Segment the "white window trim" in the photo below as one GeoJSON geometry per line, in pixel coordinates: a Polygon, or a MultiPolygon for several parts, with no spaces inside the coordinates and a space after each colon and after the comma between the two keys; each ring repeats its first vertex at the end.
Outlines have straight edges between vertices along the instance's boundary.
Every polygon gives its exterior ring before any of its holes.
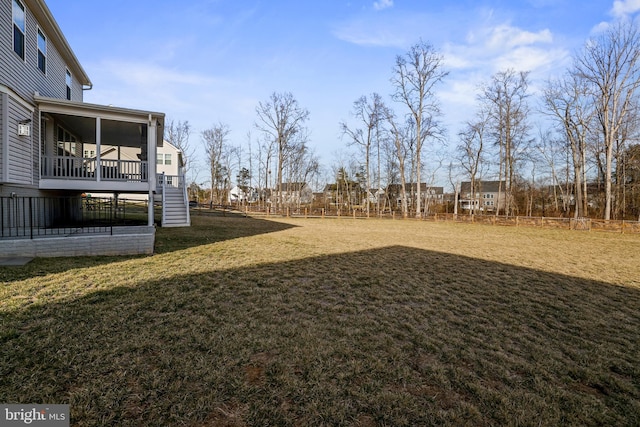
{"type": "Polygon", "coordinates": [[[68,68],[65,68],[65,99],[70,100],[72,99],[73,76],[71,72],[68,68]]]}
{"type": "Polygon", "coordinates": [[[38,54],[36,58],[36,65],[39,70],[46,76],[48,71],[48,58],[47,54],[48,46],[48,38],[43,29],[38,26],[36,31],[37,37],[37,50],[38,54]],[[43,55],[45,60],[44,65],[45,70],[40,69],[39,64],[39,55],[42,52],[43,55]],[[45,49],[44,53],[41,51],[40,46],[39,40],[41,34],[44,39],[45,49]]]}
{"type": "Polygon", "coordinates": [[[27,13],[27,9],[23,1],[19,0],[12,0],[11,4],[12,10],[11,14],[12,14],[11,24],[12,44],[12,49],[14,54],[24,62],[26,62],[27,55],[26,50],[26,45],[27,45],[26,41],[27,13]],[[23,44],[22,48],[23,52],[23,58],[16,52],[14,48],[15,44],[15,38],[14,27],[15,23],[13,17],[13,4],[16,3],[21,6],[24,14],[24,31],[22,31],[23,37],[23,44]]]}

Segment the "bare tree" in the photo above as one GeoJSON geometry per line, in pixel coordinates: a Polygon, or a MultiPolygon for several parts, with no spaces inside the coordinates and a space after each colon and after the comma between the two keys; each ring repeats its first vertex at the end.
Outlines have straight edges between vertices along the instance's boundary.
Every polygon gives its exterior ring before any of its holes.
{"type": "Polygon", "coordinates": [[[401,193],[402,213],[405,218],[408,216],[408,208],[406,186],[406,172],[405,163],[408,150],[407,147],[408,137],[410,125],[403,126],[399,124],[393,111],[386,106],[383,110],[384,116],[389,126],[389,135],[395,150],[394,154],[398,163],[398,173],[401,183],[401,193]]]}
{"type": "Polygon", "coordinates": [[[587,216],[587,186],[586,177],[587,143],[595,111],[588,95],[588,87],[585,80],[581,79],[576,73],[569,73],[563,80],[549,81],[543,93],[543,98],[546,110],[558,124],[571,150],[573,175],[576,201],[576,208],[574,214],[576,218],[587,216]]]}
{"type": "Polygon", "coordinates": [[[478,190],[477,179],[481,177],[482,173],[483,159],[485,148],[485,141],[487,137],[488,129],[489,125],[487,113],[481,106],[475,121],[467,122],[466,126],[459,134],[460,143],[457,147],[458,155],[458,162],[470,180],[471,202],[471,214],[473,214],[476,206],[476,194],[478,190]]]}
{"type": "Polygon", "coordinates": [[[573,168],[570,158],[570,151],[564,137],[561,136],[552,129],[539,129],[539,135],[530,156],[535,159],[533,166],[534,170],[538,163],[542,164],[543,170],[547,172],[550,179],[545,182],[551,184],[551,193],[553,197],[553,205],[556,214],[561,212],[563,215],[569,212],[571,208],[570,201],[571,190],[574,186],[570,177],[573,168]]]}
{"type": "Polygon", "coordinates": [[[612,178],[614,154],[614,150],[619,142],[624,125],[633,107],[640,81],[640,37],[636,25],[630,22],[622,22],[614,25],[599,36],[588,41],[580,55],[576,57],[575,72],[578,77],[585,80],[588,84],[599,127],[599,133],[603,143],[605,160],[604,169],[605,191],[605,206],[603,216],[606,220],[611,219],[612,203],[613,194],[612,189],[612,178]]]}
{"type": "Polygon", "coordinates": [[[365,158],[365,171],[366,185],[365,194],[367,195],[366,208],[366,213],[369,217],[370,209],[368,197],[371,187],[371,172],[370,157],[373,144],[378,138],[379,124],[383,118],[383,114],[384,104],[379,94],[374,93],[368,98],[364,95],[354,102],[353,109],[353,116],[360,122],[363,127],[350,128],[345,121],[340,124],[342,134],[348,136],[352,143],[360,146],[364,152],[365,158]]]}
{"type": "MultiPolygon", "coordinates": [[[[529,126],[527,121],[529,110],[527,102],[528,72],[517,72],[512,69],[495,73],[488,85],[484,87],[480,99],[486,103],[489,109],[490,124],[495,142],[499,149],[499,176],[500,186],[497,207],[501,204],[500,196],[502,180],[505,182],[505,207],[507,216],[514,212],[515,206],[513,195],[517,173],[517,162],[521,153],[529,141],[528,136],[529,126]]],[[[495,209],[497,214],[500,209],[495,209]]]]}
{"type": "Polygon", "coordinates": [[[309,111],[299,106],[298,102],[290,92],[278,93],[274,92],[266,102],[259,102],[256,111],[258,119],[255,125],[257,129],[263,132],[266,138],[274,142],[277,149],[277,187],[276,210],[280,209],[282,193],[283,173],[288,158],[296,144],[303,143],[308,139],[308,134],[304,123],[309,119],[309,111]]]}
{"type": "Polygon", "coordinates": [[[391,81],[395,89],[394,100],[401,102],[407,106],[416,127],[415,152],[415,160],[417,187],[416,217],[421,217],[421,196],[420,192],[421,170],[422,161],[421,156],[423,145],[427,138],[438,138],[442,136],[442,128],[436,119],[440,114],[439,104],[436,97],[435,88],[448,74],[443,68],[443,56],[437,52],[433,46],[421,41],[409,49],[404,56],[397,55],[391,81]]]}
{"type": "Polygon", "coordinates": [[[210,172],[212,193],[212,203],[215,190],[216,200],[217,203],[222,203],[224,199],[223,193],[226,186],[229,174],[228,155],[229,148],[227,145],[227,139],[230,132],[229,126],[222,123],[218,123],[211,128],[202,131],[201,136],[207,156],[207,159],[210,172]]]}

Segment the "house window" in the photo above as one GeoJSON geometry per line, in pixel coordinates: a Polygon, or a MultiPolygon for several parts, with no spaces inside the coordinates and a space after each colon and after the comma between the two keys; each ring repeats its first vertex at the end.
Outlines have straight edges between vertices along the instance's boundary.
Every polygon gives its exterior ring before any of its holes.
{"type": "Polygon", "coordinates": [[[71,100],[71,92],[72,80],[72,76],[69,70],[66,70],[66,96],[67,100],[71,100]]]}
{"type": "Polygon", "coordinates": [[[84,150],[84,157],[87,158],[94,158],[95,156],[95,150],[84,150]]]}
{"type": "Polygon", "coordinates": [[[163,158],[164,158],[162,153],[158,153],[157,156],[157,163],[158,165],[162,165],[163,163],[163,158]]]}
{"type": "Polygon", "coordinates": [[[42,72],[46,74],[46,61],[47,43],[46,38],[40,29],[38,29],[38,67],[42,72]]]}
{"type": "Polygon", "coordinates": [[[13,0],[12,15],[13,13],[13,44],[14,52],[19,55],[21,59],[25,60],[25,9],[23,4],[18,0],[13,0]]]}
{"type": "Polygon", "coordinates": [[[164,159],[164,164],[167,165],[172,165],[171,154],[165,154],[164,159]]]}

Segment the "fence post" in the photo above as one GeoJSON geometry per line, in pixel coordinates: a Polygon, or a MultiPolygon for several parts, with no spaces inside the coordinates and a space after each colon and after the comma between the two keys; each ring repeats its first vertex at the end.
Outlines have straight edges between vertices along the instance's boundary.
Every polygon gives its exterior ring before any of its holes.
{"type": "Polygon", "coordinates": [[[356,209],[353,209],[353,218],[356,219],[356,209]]]}
{"type": "Polygon", "coordinates": [[[33,239],[33,213],[32,215],[33,209],[33,203],[32,205],[33,199],[31,196],[29,199],[29,208],[30,228],[30,238],[33,239]]]}
{"type": "Polygon", "coordinates": [[[322,208],[321,211],[321,218],[324,219],[325,217],[325,208],[322,208]]]}

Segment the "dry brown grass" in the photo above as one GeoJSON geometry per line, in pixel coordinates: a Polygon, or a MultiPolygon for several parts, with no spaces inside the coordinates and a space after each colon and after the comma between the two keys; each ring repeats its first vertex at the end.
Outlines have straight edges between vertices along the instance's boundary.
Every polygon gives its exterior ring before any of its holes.
{"type": "Polygon", "coordinates": [[[192,229],[159,229],[157,254],[152,257],[36,260],[25,267],[0,270],[0,402],[70,403],[74,425],[536,425],[640,425],[640,236],[408,221],[339,219],[273,220],[195,215],[192,229]]]}

